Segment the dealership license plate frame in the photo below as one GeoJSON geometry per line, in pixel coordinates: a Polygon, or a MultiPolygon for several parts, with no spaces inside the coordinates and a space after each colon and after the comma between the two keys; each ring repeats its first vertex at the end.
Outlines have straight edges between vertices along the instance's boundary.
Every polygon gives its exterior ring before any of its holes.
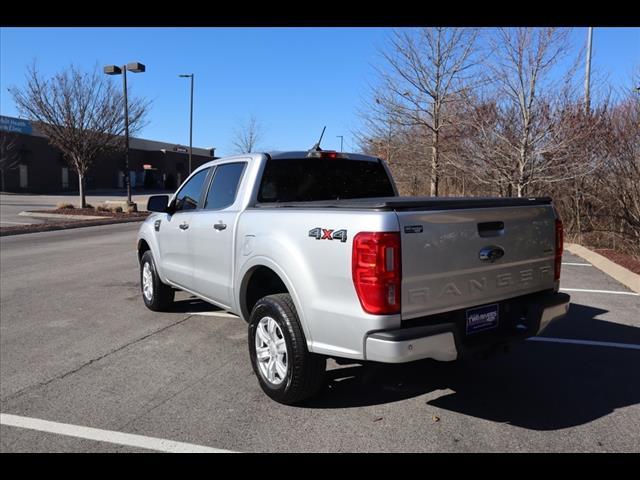
{"type": "Polygon", "coordinates": [[[499,321],[499,304],[495,303],[465,310],[465,318],[466,334],[471,335],[488,330],[492,330],[498,327],[499,321]]]}

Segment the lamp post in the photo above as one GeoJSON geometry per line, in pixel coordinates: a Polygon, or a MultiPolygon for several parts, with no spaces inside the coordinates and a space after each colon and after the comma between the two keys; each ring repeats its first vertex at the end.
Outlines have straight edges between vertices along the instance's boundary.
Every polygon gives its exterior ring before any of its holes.
{"type": "Polygon", "coordinates": [[[129,164],[129,128],[128,107],[127,84],[127,70],[136,73],[142,73],[146,71],[145,65],[138,62],[133,62],[120,67],[113,65],[104,66],[104,73],[108,75],[116,75],[123,74],[124,109],[125,133],[125,182],[127,190],[127,199],[128,205],[132,205],[129,164]]]}
{"type": "Polygon", "coordinates": [[[191,78],[190,101],[190,127],[189,156],[189,175],[192,170],[192,143],[193,121],[193,102],[194,80],[194,74],[192,73],[190,74],[180,74],[179,77],[184,78],[191,78]]]}
{"type": "Polygon", "coordinates": [[[592,47],[593,27],[589,27],[588,30],[587,49],[586,56],[585,79],[585,113],[588,115],[590,112],[590,73],[591,67],[592,47]]]}
{"type": "Polygon", "coordinates": [[[341,139],[341,144],[340,151],[342,154],[343,150],[343,136],[341,135],[339,135],[336,137],[341,139]]]}

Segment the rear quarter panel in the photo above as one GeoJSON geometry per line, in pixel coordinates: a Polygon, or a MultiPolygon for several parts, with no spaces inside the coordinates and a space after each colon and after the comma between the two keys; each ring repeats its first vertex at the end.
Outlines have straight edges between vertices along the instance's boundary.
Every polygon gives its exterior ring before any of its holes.
{"type": "Polygon", "coordinates": [[[376,316],[366,314],[360,305],[352,279],[352,244],[354,235],[361,231],[398,231],[397,217],[394,212],[365,212],[361,211],[270,208],[247,209],[240,217],[236,242],[237,277],[234,283],[234,296],[239,304],[242,297],[241,286],[244,276],[258,265],[268,266],[279,274],[292,295],[310,350],[317,353],[332,354],[350,358],[362,358],[364,350],[363,339],[368,331],[399,327],[400,315],[376,316]],[[346,241],[313,238],[309,233],[314,228],[330,229],[335,231],[343,229],[347,231],[346,241]]]}

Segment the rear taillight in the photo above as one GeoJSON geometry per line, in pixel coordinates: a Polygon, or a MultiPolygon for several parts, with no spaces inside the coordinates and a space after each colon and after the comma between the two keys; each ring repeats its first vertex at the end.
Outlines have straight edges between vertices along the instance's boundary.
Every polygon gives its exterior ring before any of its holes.
{"type": "Polygon", "coordinates": [[[400,232],[360,232],[354,237],[352,255],[352,275],[355,288],[362,307],[367,313],[380,315],[400,313],[401,260],[400,251],[400,232]]]}
{"type": "Polygon", "coordinates": [[[557,281],[560,279],[561,267],[561,263],[563,251],[563,225],[561,219],[555,219],[555,250],[554,273],[554,280],[557,281]]]}

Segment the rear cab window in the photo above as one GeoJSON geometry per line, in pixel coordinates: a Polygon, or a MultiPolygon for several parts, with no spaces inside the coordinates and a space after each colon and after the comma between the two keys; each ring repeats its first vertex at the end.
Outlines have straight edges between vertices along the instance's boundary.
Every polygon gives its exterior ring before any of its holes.
{"type": "Polygon", "coordinates": [[[217,210],[225,208],[233,204],[235,200],[246,162],[239,162],[224,164],[217,166],[206,199],[204,207],[205,210],[217,210]]]}
{"type": "Polygon", "coordinates": [[[262,177],[257,199],[261,203],[315,201],[395,196],[393,185],[385,168],[380,160],[366,160],[319,158],[303,158],[299,159],[268,159],[262,177]]]}

